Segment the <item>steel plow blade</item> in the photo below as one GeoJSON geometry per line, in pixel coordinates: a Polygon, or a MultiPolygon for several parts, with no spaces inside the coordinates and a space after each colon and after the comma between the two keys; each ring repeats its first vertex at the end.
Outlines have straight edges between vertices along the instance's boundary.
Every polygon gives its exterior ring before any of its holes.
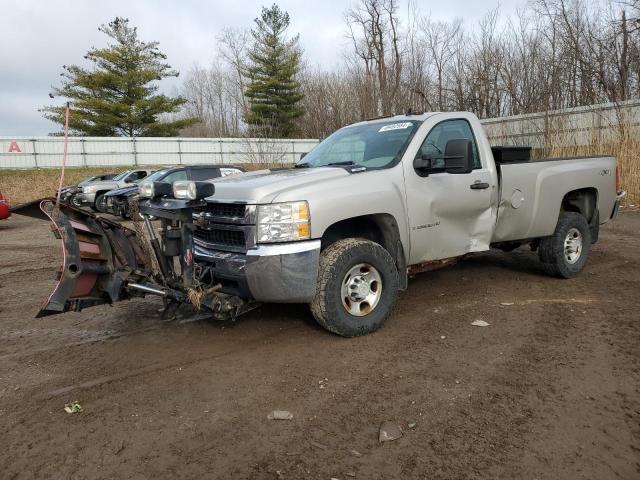
{"type": "Polygon", "coordinates": [[[44,303],[36,317],[41,317],[61,313],[72,310],[78,311],[86,307],[119,301],[131,297],[131,292],[124,288],[128,281],[144,281],[150,277],[149,261],[142,248],[134,231],[116,223],[69,205],[55,205],[54,199],[43,199],[16,207],[11,211],[16,214],[51,220],[54,236],[60,240],[63,251],[63,262],[57,273],[55,288],[44,303]]]}

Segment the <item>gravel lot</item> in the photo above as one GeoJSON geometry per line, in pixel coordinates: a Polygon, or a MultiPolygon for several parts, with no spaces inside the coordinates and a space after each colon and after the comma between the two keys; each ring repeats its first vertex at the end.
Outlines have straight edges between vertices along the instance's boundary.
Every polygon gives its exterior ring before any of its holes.
{"type": "Polygon", "coordinates": [[[182,324],[158,320],[159,301],[151,298],[41,319],[33,317],[51,288],[60,253],[47,223],[16,216],[0,225],[0,441],[0,478],[26,478],[124,478],[379,479],[421,478],[640,479],[640,213],[625,213],[604,228],[583,274],[570,281],[544,277],[534,254],[525,249],[479,255],[453,267],[417,276],[400,298],[396,312],[383,329],[365,338],[343,339],[319,329],[305,306],[264,306],[231,325],[209,322],[182,324]],[[405,432],[400,440],[379,444],[378,427],[386,419],[398,422],[405,432]],[[266,419],[274,409],[288,410],[295,416],[290,422],[266,419]],[[76,399],[84,407],[82,413],[66,414],[63,406],[76,399]],[[470,326],[476,318],[488,321],[489,327],[470,326]]]}

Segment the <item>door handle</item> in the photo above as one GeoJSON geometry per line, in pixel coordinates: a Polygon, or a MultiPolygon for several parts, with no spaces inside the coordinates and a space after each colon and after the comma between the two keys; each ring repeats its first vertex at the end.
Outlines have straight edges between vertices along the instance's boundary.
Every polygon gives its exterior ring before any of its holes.
{"type": "Polygon", "coordinates": [[[486,189],[490,187],[489,183],[483,182],[477,182],[470,185],[470,188],[475,190],[480,189],[486,189]]]}

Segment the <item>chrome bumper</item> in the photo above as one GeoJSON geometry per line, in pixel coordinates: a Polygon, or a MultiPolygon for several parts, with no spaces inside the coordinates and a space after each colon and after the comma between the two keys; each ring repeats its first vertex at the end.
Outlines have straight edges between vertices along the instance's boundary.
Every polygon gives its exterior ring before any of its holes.
{"type": "Polygon", "coordinates": [[[261,245],[248,250],[246,254],[232,253],[205,248],[194,239],[194,256],[214,265],[214,271],[222,277],[236,280],[241,284],[246,284],[251,296],[257,301],[279,303],[309,303],[315,294],[319,262],[321,240],[315,240],[285,244],[261,245]]]}

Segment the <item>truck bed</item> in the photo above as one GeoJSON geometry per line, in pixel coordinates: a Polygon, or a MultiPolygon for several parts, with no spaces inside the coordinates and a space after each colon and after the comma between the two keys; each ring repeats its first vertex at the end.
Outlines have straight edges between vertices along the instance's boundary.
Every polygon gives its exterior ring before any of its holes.
{"type": "Polygon", "coordinates": [[[612,156],[603,157],[582,157],[548,158],[523,162],[497,164],[500,185],[497,221],[492,242],[500,242],[544,237],[553,233],[556,225],[563,200],[569,192],[588,189],[594,193],[599,215],[599,223],[604,223],[610,219],[616,200],[616,161],[612,156]]]}

